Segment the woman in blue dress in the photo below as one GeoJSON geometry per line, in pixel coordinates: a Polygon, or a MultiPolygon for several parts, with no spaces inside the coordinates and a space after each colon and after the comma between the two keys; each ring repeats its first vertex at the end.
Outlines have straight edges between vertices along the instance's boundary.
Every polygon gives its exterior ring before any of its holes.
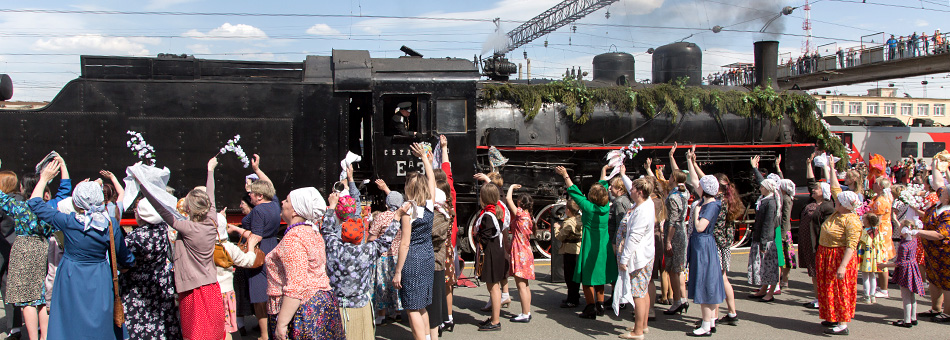
{"type": "MultiPolygon", "coordinates": [[[[714,317],[719,305],[725,298],[725,292],[722,271],[714,231],[721,207],[721,202],[715,199],[719,189],[719,183],[714,175],[706,175],[699,180],[701,191],[701,201],[697,209],[693,209],[691,223],[694,229],[690,236],[687,255],[689,268],[688,283],[688,296],[697,304],[701,304],[702,316],[702,322],[700,327],[686,334],[690,336],[709,336],[714,326],[714,317]]],[[[692,167],[692,162],[689,162],[690,168],[690,176],[696,176],[696,172],[692,167]]],[[[692,153],[688,153],[688,157],[692,157],[692,153]]]]}
{"type": "Polygon", "coordinates": [[[400,245],[396,270],[392,283],[399,291],[402,306],[407,310],[414,339],[419,340],[429,338],[438,340],[438,333],[431,334],[426,307],[431,304],[434,266],[434,255],[431,238],[433,221],[434,196],[436,183],[429,156],[418,143],[411,146],[412,153],[420,158],[425,168],[425,175],[414,173],[407,177],[405,192],[406,199],[411,205],[407,215],[402,208],[397,213],[397,218],[401,221],[402,239],[400,245]]]}
{"type": "Polygon", "coordinates": [[[102,186],[95,182],[83,182],[76,186],[72,197],[77,213],[63,214],[48,205],[42,198],[46,185],[55,173],[55,160],[42,171],[39,183],[35,187],[28,204],[39,220],[44,221],[64,233],[64,254],[57,271],[50,314],[48,339],[121,339],[121,329],[115,326],[113,319],[114,300],[111,267],[108,261],[110,246],[109,225],[113,226],[116,262],[119,267],[130,267],[134,261],[134,256],[126,247],[118,222],[104,210],[102,186]]]}
{"type": "MultiPolygon", "coordinates": [[[[241,227],[262,238],[259,247],[265,255],[278,246],[281,221],[281,208],[272,181],[260,168],[260,157],[255,153],[251,159],[251,167],[260,178],[247,185],[251,203],[254,207],[248,215],[243,218],[241,227]]],[[[266,307],[268,299],[267,292],[267,278],[265,266],[255,268],[242,269],[248,281],[250,303],[252,304],[261,330],[262,340],[268,340],[266,307]]],[[[253,241],[249,241],[249,250],[254,247],[253,241]]]]}

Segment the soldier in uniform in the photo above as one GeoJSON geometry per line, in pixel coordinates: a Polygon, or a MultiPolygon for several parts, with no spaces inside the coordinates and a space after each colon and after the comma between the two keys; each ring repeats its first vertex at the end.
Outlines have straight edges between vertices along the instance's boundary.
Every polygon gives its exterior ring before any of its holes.
{"type": "Polygon", "coordinates": [[[409,127],[409,121],[408,119],[411,114],[412,109],[411,106],[411,102],[402,102],[397,105],[398,109],[392,118],[394,126],[395,126],[396,134],[397,135],[409,137],[414,137],[419,134],[415,131],[411,131],[409,127]]]}

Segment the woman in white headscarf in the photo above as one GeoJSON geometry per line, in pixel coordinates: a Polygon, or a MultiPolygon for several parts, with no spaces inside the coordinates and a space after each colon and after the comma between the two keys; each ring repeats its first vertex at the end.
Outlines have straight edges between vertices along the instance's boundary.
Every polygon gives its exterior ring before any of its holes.
{"type": "Polygon", "coordinates": [[[73,339],[79,332],[88,339],[122,339],[121,329],[116,326],[113,319],[114,297],[111,266],[107,258],[110,252],[110,232],[115,244],[114,258],[118,267],[130,267],[135,259],[126,246],[118,221],[104,210],[102,187],[96,182],[84,182],[77,185],[72,196],[76,213],[64,214],[47,204],[42,198],[47,184],[55,174],[54,166],[48,166],[41,172],[40,180],[34,189],[28,205],[38,218],[64,233],[64,254],[57,271],[56,283],[53,288],[53,297],[47,339],[73,339]]]}
{"type": "Polygon", "coordinates": [[[181,338],[179,315],[176,305],[176,293],[170,255],[171,242],[168,237],[168,226],[157,212],[147,200],[141,199],[135,206],[135,218],[137,225],[125,238],[125,244],[136,259],[135,265],[121,275],[119,281],[126,313],[126,326],[131,340],[140,339],[174,339],[181,338]]]}
{"type": "Polygon", "coordinates": [[[346,339],[337,300],[333,293],[327,270],[327,257],[324,239],[320,233],[318,223],[335,223],[334,214],[326,214],[325,210],[335,210],[338,200],[336,194],[332,195],[329,207],[314,187],[292,190],[281,204],[281,219],[288,224],[284,236],[276,247],[266,256],[265,263],[268,282],[267,294],[269,299],[267,303],[268,327],[271,339],[281,340],[298,338],[305,339],[346,339]]]}
{"type": "MultiPolygon", "coordinates": [[[[802,209],[798,232],[798,246],[797,251],[799,266],[805,268],[808,276],[812,278],[813,286],[817,288],[815,255],[817,248],[821,224],[835,211],[834,204],[831,200],[830,184],[816,181],[813,168],[813,160],[819,153],[815,152],[809,157],[806,163],[806,178],[812,201],[802,209]]],[[[802,305],[808,309],[818,309],[818,300],[815,299],[802,305]]]]}
{"type": "MultiPolygon", "coordinates": [[[[824,330],[828,334],[848,335],[849,331],[847,327],[855,312],[857,271],[859,259],[854,253],[859,241],[862,229],[862,222],[854,211],[862,201],[857,193],[849,191],[842,192],[840,185],[837,180],[831,180],[830,187],[831,195],[835,202],[835,212],[821,226],[818,249],[816,254],[817,286],[816,285],[819,311],[823,326],[833,328],[824,330]]],[[[833,165],[825,164],[826,178],[837,179],[833,165]]]]}
{"type": "Polygon", "coordinates": [[[761,196],[756,203],[755,221],[752,229],[748,271],[748,284],[760,286],[759,290],[749,297],[764,302],[770,302],[774,300],[773,293],[779,282],[779,262],[777,245],[775,240],[777,231],[780,227],[781,209],[782,204],[777,182],[772,179],[766,179],[760,182],[761,196]]]}
{"type": "MultiPolygon", "coordinates": [[[[707,175],[699,179],[700,188],[696,191],[698,204],[696,208],[691,210],[690,224],[693,230],[688,243],[688,259],[689,271],[687,285],[688,296],[693,299],[694,304],[700,304],[702,321],[698,327],[685,335],[692,336],[710,336],[715,327],[715,315],[719,305],[726,299],[726,294],[718,248],[714,235],[715,225],[719,217],[722,206],[720,201],[715,198],[719,192],[719,181],[714,175],[707,175]]],[[[690,161],[689,165],[691,178],[695,178],[697,172],[694,167],[695,161],[690,161]]],[[[694,160],[695,154],[691,150],[687,154],[688,159],[694,160]]]]}
{"type": "Polygon", "coordinates": [[[789,179],[781,179],[778,183],[779,191],[781,195],[782,204],[780,224],[780,234],[776,237],[781,240],[782,258],[784,261],[784,265],[780,266],[780,282],[776,294],[780,294],[782,289],[788,287],[788,275],[791,269],[797,268],[795,261],[797,256],[792,248],[793,242],[791,231],[791,214],[794,197],[796,193],[796,184],[789,179]]]}

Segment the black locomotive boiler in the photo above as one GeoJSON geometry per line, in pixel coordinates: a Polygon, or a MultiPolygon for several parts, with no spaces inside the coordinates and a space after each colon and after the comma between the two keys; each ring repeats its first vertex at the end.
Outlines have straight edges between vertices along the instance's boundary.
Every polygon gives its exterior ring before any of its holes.
{"type": "MultiPolygon", "coordinates": [[[[66,158],[74,178],[93,177],[100,168],[119,170],[137,161],[126,146],[126,130],[138,131],[155,149],[158,166],[167,166],[173,174],[169,185],[180,190],[199,184],[204,175],[204,162],[237,133],[247,154],[262,154],[262,169],[272,178],[280,196],[297,187],[314,186],[326,193],[339,178],[341,160],[349,150],[363,157],[355,166],[357,178],[384,179],[395,190],[400,190],[408,172],[422,169],[407,147],[414,141],[436,142],[438,135],[447,135],[458,198],[459,236],[463,251],[470,251],[467,227],[478,209],[475,173],[488,171],[488,148],[494,146],[509,160],[501,170],[506,183],[519,183],[535,197],[538,232],[534,235],[539,253],[548,255],[551,237],[550,225],[557,218],[564,187],[551,169],[559,164],[569,168],[582,188],[594,182],[607,152],[629,144],[633,138],[644,138],[644,148],[634,162],[640,165],[647,156],[664,158],[673,142],[699,145],[700,161],[711,162],[707,172],[724,172],[737,179],[742,186],[749,188],[749,156],[803,158],[813,150],[815,141],[796,129],[789,119],[772,119],[705,112],[675,116],[621,113],[604,104],[597,104],[583,125],[566,116],[567,104],[544,104],[532,120],[525,120],[523,111],[513,103],[503,101],[489,102],[482,97],[485,88],[500,82],[483,80],[476,63],[466,59],[420,57],[373,58],[363,50],[334,50],[330,56],[309,56],[302,62],[233,61],[200,59],[188,56],[162,55],[153,58],[81,56],[81,76],[67,84],[46,107],[32,110],[0,110],[0,158],[6,168],[21,173],[33,172],[33,165],[52,149],[66,158]],[[392,120],[398,104],[409,101],[412,112],[405,122],[416,137],[401,135],[392,120]]],[[[656,49],[654,79],[694,78],[701,65],[701,52],[694,44],[678,43],[656,49]]],[[[637,90],[657,85],[635,83],[633,57],[624,53],[611,53],[595,57],[592,81],[581,81],[589,89],[625,85],[637,90]]],[[[244,190],[242,179],[248,172],[234,156],[224,156],[217,181],[217,199],[221,206],[236,207],[244,190]]],[[[797,183],[804,184],[803,165],[787,162],[785,173],[797,183]]],[[[364,192],[378,202],[381,193],[371,184],[364,192]]],[[[541,86],[546,80],[521,81],[525,86],[541,86]]],[[[744,88],[708,87],[728,91],[750,91],[744,88]]],[[[640,167],[630,163],[631,172],[640,167]]]]}

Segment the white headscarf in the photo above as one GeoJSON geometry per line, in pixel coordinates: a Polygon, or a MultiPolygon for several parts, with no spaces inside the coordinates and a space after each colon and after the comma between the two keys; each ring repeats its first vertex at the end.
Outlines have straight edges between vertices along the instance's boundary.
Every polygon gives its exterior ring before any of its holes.
{"type": "Polygon", "coordinates": [[[436,189],[435,196],[435,210],[445,216],[446,219],[451,219],[451,218],[445,206],[447,198],[445,192],[440,189],[436,189]]]}
{"type": "Polygon", "coordinates": [[[163,220],[153,206],[149,203],[147,199],[143,199],[139,201],[137,207],[137,211],[139,218],[146,222],[150,224],[159,224],[163,222],[163,220]]]}
{"type": "Polygon", "coordinates": [[[767,175],[766,178],[774,181],[778,183],[779,182],[781,181],[781,177],[778,175],[774,173],[771,173],[767,175]]]}
{"type": "Polygon", "coordinates": [[[821,182],[823,183],[819,183],[820,188],[821,188],[823,199],[827,201],[831,200],[831,196],[830,185],[829,183],[821,182]]]}
{"type": "Polygon", "coordinates": [[[760,197],[756,203],[756,210],[758,211],[762,203],[766,200],[771,199],[775,201],[776,207],[776,214],[781,217],[781,208],[782,204],[781,200],[777,198],[776,194],[778,193],[778,183],[772,179],[765,179],[759,184],[764,188],[765,188],[768,194],[760,197]]]}
{"type": "Polygon", "coordinates": [[[857,208],[860,201],[860,197],[857,193],[850,191],[843,191],[837,195],[837,199],[840,204],[847,209],[852,212],[857,208]]]}
{"type": "Polygon", "coordinates": [[[313,187],[304,187],[306,188],[295,189],[289,193],[288,198],[292,205],[295,212],[309,222],[311,222],[323,216],[327,207],[325,199],[322,197],[317,189],[313,187]]]}
{"type": "Polygon", "coordinates": [[[59,202],[57,205],[57,210],[60,212],[67,214],[76,212],[71,197],[67,197],[59,202]]]}
{"type": "Polygon", "coordinates": [[[217,232],[219,241],[228,241],[227,224],[227,220],[225,216],[219,213],[217,215],[217,232]]]}
{"type": "Polygon", "coordinates": [[[75,206],[85,211],[82,215],[77,214],[76,217],[79,222],[84,224],[83,232],[91,228],[101,231],[104,230],[109,226],[111,218],[107,212],[103,203],[104,198],[101,186],[96,182],[81,182],[76,186],[72,196],[75,206]]]}
{"type": "Polygon", "coordinates": [[[713,196],[717,195],[719,191],[719,181],[715,176],[711,175],[706,175],[701,178],[699,182],[702,189],[704,193],[708,195],[713,196]]]}
{"type": "Polygon", "coordinates": [[[792,181],[788,179],[782,179],[779,181],[779,185],[783,193],[788,196],[793,197],[796,193],[796,184],[792,181]]]}

